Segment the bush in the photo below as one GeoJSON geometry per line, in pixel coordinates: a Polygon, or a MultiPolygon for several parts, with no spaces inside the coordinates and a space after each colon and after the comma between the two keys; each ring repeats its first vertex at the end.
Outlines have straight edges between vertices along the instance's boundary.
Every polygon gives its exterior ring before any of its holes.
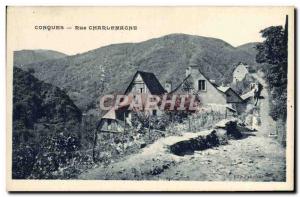
{"type": "MultiPolygon", "coordinates": [[[[57,172],[61,168],[67,168],[71,165],[73,165],[75,160],[81,156],[77,152],[80,148],[80,142],[78,137],[72,134],[65,135],[61,133],[53,136],[54,137],[49,137],[45,138],[43,142],[44,146],[39,150],[39,154],[36,157],[36,161],[33,167],[32,173],[30,178],[45,179],[57,178],[57,172]]],[[[67,176],[63,178],[68,178],[67,176]]]]}
{"type": "Polygon", "coordinates": [[[34,164],[36,161],[36,156],[38,152],[38,150],[36,146],[32,144],[27,144],[23,143],[16,146],[15,145],[13,149],[12,168],[12,178],[15,179],[23,179],[27,178],[31,174],[34,164]]]}
{"type": "Polygon", "coordinates": [[[145,128],[149,128],[149,122],[150,124],[150,129],[165,130],[166,130],[166,127],[171,123],[170,119],[170,115],[165,113],[159,116],[148,116],[144,114],[146,113],[140,112],[136,112],[132,114],[132,126],[139,129],[137,130],[142,133],[145,128]]]}
{"type": "Polygon", "coordinates": [[[233,138],[234,139],[238,139],[242,138],[242,133],[238,130],[237,126],[237,122],[235,121],[230,121],[228,122],[227,122],[225,126],[225,130],[227,131],[227,135],[233,138]]]}

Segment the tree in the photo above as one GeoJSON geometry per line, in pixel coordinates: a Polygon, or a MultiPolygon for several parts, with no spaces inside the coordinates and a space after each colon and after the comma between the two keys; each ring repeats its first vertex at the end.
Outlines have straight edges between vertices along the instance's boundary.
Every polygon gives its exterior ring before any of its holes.
{"type": "Polygon", "coordinates": [[[34,74],[35,72],[34,68],[28,68],[28,72],[31,74],[34,74]]]}
{"type": "Polygon", "coordinates": [[[273,100],[270,102],[271,106],[270,114],[274,120],[281,119],[285,120],[287,111],[286,105],[287,95],[287,54],[288,33],[287,26],[288,21],[286,17],[286,24],[284,29],[282,26],[272,26],[264,29],[260,32],[265,40],[261,43],[257,45],[258,52],[256,57],[256,61],[263,64],[262,70],[264,71],[266,80],[269,86],[271,95],[269,97],[273,100]]]}

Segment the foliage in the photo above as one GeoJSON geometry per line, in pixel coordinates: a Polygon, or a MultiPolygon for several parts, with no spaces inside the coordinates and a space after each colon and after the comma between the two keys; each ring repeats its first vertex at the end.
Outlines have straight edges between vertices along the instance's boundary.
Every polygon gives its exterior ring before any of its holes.
{"type": "Polygon", "coordinates": [[[285,33],[285,32],[282,26],[272,26],[265,29],[261,30],[262,37],[265,38],[264,42],[257,45],[258,53],[256,58],[257,62],[262,63],[267,63],[273,65],[277,65],[282,63],[287,62],[287,39],[285,33]]]}
{"type": "Polygon", "coordinates": [[[17,179],[32,178],[51,178],[51,173],[58,169],[57,163],[67,164],[70,156],[75,157],[71,152],[76,151],[81,147],[82,136],[79,132],[81,121],[81,112],[64,92],[58,88],[46,83],[40,81],[27,72],[16,67],[14,68],[13,87],[13,155],[12,177],[17,179]]]}
{"type": "Polygon", "coordinates": [[[170,118],[167,114],[163,114],[159,116],[151,116],[144,114],[146,113],[139,112],[136,112],[132,113],[132,126],[136,128],[139,128],[140,131],[143,131],[143,129],[148,128],[150,123],[150,129],[165,130],[166,128],[170,123],[170,118]]]}
{"type": "MultiPolygon", "coordinates": [[[[74,165],[75,160],[80,157],[77,151],[81,148],[80,141],[77,135],[72,134],[68,134],[60,133],[46,138],[44,138],[40,143],[44,145],[39,149],[39,153],[36,158],[30,178],[39,179],[45,179],[62,178],[57,176],[57,172],[61,169],[67,168],[69,169],[71,165],[74,165]]],[[[70,176],[75,175],[72,173],[67,177],[63,177],[64,178],[70,178],[70,176]]]]}
{"type": "Polygon", "coordinates": [[[285,120],[287,111],[286,107],[287,97],[287,30],[280,26],[271,26],[261,31],[262,37],[265,38],[264,42],[257,45],[258,53],[256,59],[258,63],[263,63],[262,69],[265,74],[266,80],[269,86],[270,96],[271,100],[270,105],[270,114],[274,120],[282,119],[285,120]]]}
{"type": "Polygon", "coordinates": [[[31,74],[34,74],[35,72],[36,71],[32,68],[28,68],[28,72],[31,74]]]}
{"type": "Polygon", "coordinates": [[[175,121],[171,121],[173,122],[168,126],[167,131],[168,135],[180,135],[186,132],[198,132],[202,130],[210,128],[216,124],[216,123],[225,118],[225,114],[215,111],[203,111],[201,110],[196,113],[189,116],[181,117],[179,115],[178,119],[174,118],[175,121]]]}
{"type": "Polygon", "coordinates": [[[12,177],[16,179],[23,179],[28,177],[31,173],[36,159],[35,159],[38,152],[38,149],[36,144],[22,143],[18,144],[14,144],[13,147],[12,169],[12,177]]]}

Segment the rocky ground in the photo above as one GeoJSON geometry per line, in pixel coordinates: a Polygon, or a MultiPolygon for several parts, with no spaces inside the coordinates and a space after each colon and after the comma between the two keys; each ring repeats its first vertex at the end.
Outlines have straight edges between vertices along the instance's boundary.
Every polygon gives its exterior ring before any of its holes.
{"type": "Polygon", "coordinates": [[[245,139],[234,141],[230,141],[231,144],[215,148],[197,152],[193,155],[183,157],[174,167],[170,168],[154,179],[179,180],[190,180],[213,181],[221,181],[225,180],[236,181],[285,181],[285,168],[284,149],[278,147],[279,145],[270,139],[267,140],[261,137],[250,136],[245,139]],[[275,153],[274,155],[274,150],[280,150],[275,153]]]}
{"type": "Polygon", "coordinates": [[[186,180],[211,181],[285,181],[286,177],[285,160],[285,149],[273,138],[269,137],[270,130],[275,129],[275,123],[268,114],[268,96],[266,88],[262,92],[263,99],[259,102],[261,123],[256,132],[250,132],[244,133],[242,139],[232,139],[228,140],[227,144],[217,146],[203,150],[195,151],[190,154],[180,156],[173,154],[170,150],[170,146],[178,142],[201,136],[207,136],[213,130],[201,131],[194,133],[186,133],[182,136],[172,136],[159,139],[154,143],[146,147],[136,154],[130,155],[119,162],[110,164],[109,166],[99,166],[82,174],[77,178],[82,179],[96,179],[101,180],[105,179],[120,180],[186,180]]]}

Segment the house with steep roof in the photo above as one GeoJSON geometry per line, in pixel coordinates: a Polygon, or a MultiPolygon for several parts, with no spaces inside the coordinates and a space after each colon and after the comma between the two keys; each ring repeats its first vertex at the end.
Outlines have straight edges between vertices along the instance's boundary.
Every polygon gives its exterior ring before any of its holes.
{"type": "Polygon", "coordinates": [[[199,99],[202,106],[214,106],[214,107],[218,106],[219,109],[224,111],[229,110],[230,112],[234,112],[241,113],[243,110],[243,104],[244,106],[243,100],[234,90],[229,87],[222,86],[218,86],[215,81],[211,80],[203,74],[200,70],[198,66],[191,66],[186,69],[186,76],[182,83],[179,84],[175,89],[171,91],[171,94],[181,93],[186,92],[196,94],[199,99]]]}
{"type": "MultiPolygon", "coordinates": [[[[198,66],[191,66],[186,69],[186,76],[182,82],[178,86],[173,89],[170,81],[166,83],[165,89],[154,74],[149,72],[137,71],[133,76],[131,81],[123,94],[128,95],[129,100],[121,102],[121,103],[110,110],[102,117],[98,128],[103,131],[122,131],[122,125],[131,124],[131,120],[132,110],[128,109],[132,100],[136,99],[134,95],[155,95],[160,96],[166,94],[170,95],[177,94],[195,94],[200,101],[202,107],[210,107],[211,110],[218,111],[228,114],[239,114],[243,112],[245,106],[244,101],[232,88],[223,86],[218,86],[215,82],[204,75],[200,70],[198,66]]],[[[148,110],[147,113],[155,116],[164,113],[158,109],[148,110]]]]}
{"type": "MultiPolygon", "coordinates": [[[[145,105],[146,95],[155,95],[159,96],[165,94],[166,90],[164,89],[159,81],[154,74],[149,72],[137,71],[132,78],[132,79],[125,91],[124,94],[128,96],[126,102],[125,100],[121,101],[118,105],[109,110],[101,119],[98,125],[98,130],[110,132],[122,132],[125,124],[131,124],[131,119],[132,111],[128,109],[130,107],[130,103],[134,100],[136,95],[141,95],[142,105],[145,105]]],[[[159,115],[163,112],[157,109],[151,109],[146,112],[150,115],[155,115],[153,116],[159,115]]]]}
{"type": "Polygon", "coordinates": [[[129,85],[125,91],[125,95],[132,94],[142,94],[161,95],[167,92],[166,91],[161,84],[154,74],[149,72],[137,71],[134,75],[129,85]]]}

